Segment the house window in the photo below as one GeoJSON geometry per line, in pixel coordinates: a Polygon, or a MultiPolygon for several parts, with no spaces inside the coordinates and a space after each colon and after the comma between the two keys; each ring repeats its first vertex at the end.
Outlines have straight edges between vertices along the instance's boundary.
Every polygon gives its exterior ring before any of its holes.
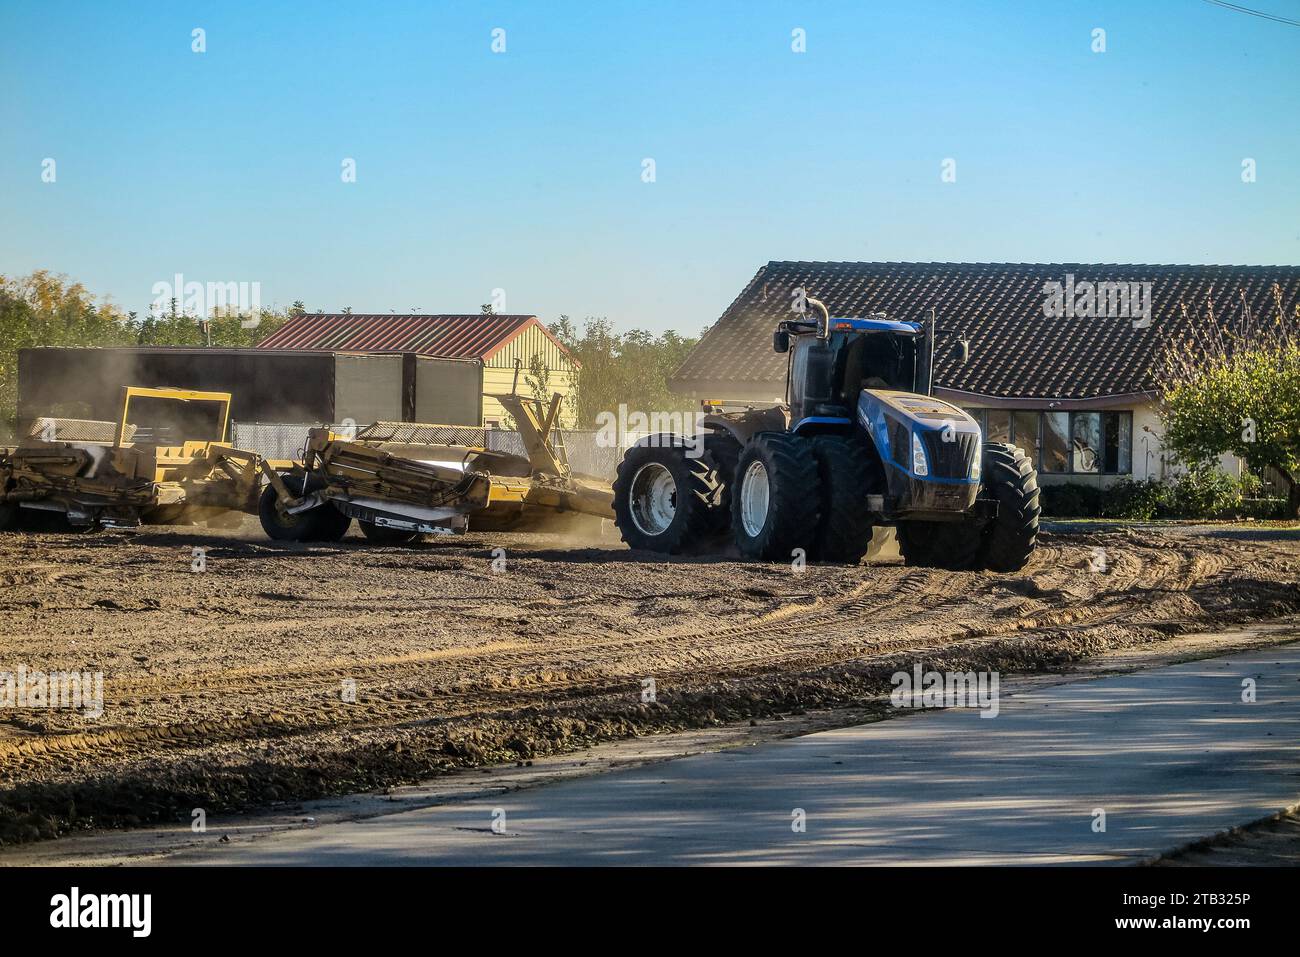
{"type": "Polygon", "coordinates": [[[1104,446],[1103,471],[1109,474],[1127,474],[1132,472],[1131,456],[1132,452],[1132,413],[1107,413],[1103,414],[1104,446]]]}
{"type": "Polygon", "coordinates": [[[1132,412],[1076,412],[1016,411],[968,408],[964,410],[979,424],[986,441],[1009,443],[1021,447],[1040,472],[1056,474],[1130,474],[1132,470],[1132,412]]]}
{"type": "Polygon", "coordinates": [[[1078,473],[1098,473],[1101,468],[1101,414],[1096,412],[1085,412],[1072,414],[1071,439],[1071,471],[1078,473]]]}
{"type": "Polygon", "coordinates": [[[986,441],[1006,444],[1011,442],[1011,413],[1006,410],[999,410],[991,409],[987,411],[983,430],[986,441]]]}
{"type": "Polygon", "coordinates": [[[1012,442],[1024,450],[1036,467],[1040,457],[1040,413],[1016,411],[1013,415],[1013,437],[1012,442]]]}
{"type": "Polygon", "coordinates": [[[1042,417],[1042,443],[1039,470],[1048,473],[1065,473],[1070,471],[1070,443],[1069,412],[1043,412],[1042,417]]]}

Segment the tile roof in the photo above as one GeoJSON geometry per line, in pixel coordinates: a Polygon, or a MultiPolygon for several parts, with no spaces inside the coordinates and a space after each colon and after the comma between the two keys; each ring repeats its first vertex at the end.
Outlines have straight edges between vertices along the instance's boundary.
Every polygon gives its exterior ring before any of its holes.
{"type": "Polygon", "coordinates": [[[1287,311],[1300,301],[1300,267],[1280,266],[811,262],[770,262],[761,268],[669,380],[674,390],[689,391],[741,383],[783,386],[787,357],[772,352],[771,335],[779,319],[791,316],[792,291],[801,287],[827,304],[832,316],[859,317],[882,311],[891,319],[921,321],[934,306],[940,327],[960,330],[971,339],[971,355],[963,366],[943,347],[936,358],[935,386],[991,397],[1089,399],[1152,391],[1154,386],[1149,371],[1161,345],[1171,336],[1184,337],[1190,323],[1203,322],[1210,301],[1217,319],[1230,322],[1242,315],[1243,301],[1257,319],[1274,315],[1273,285],[1279,284],[1287,311]],[[1151,326],[1135,329],[1129,318],[1045,317],[1044,283],[1065,282],[1068,273],[1080,282],[1151,282],[1151,326]]]}
{"type": "Polygon", "coordinates": [[[490,314],[458,315],[374,314],[336,314],[310,313],[293,318],[257,345],[257,349],[281,349],[319,351],[388,353],[412,352],[435,357],[486,359],[531,324],[537,324],[549,338],[550,334],[534,316],[490,314]]]}

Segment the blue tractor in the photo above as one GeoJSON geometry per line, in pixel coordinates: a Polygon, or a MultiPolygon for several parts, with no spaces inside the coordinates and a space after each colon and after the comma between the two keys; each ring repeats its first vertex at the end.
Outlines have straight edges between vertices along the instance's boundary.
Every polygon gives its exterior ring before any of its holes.
{"type": "MultiPolygon", "coordinates": [[[[978,424],[962,410],[930,394],[937,333],[933,318],[921,324],[883,318],[832,318],[822,302],[808,298],[813,315],[782,321],[774,333],[774,351],[788,354],[787,401],[776,407],[713,411],[702,418],[703,433],[649,435],[627,451],[614,482],[615,522],[628,546],[672,554],[706,552],[731,538],[742,557],[785,562],[801,554],[811,561],[856,564],[868,550],[875,526],[893,526],[906,564],[957,570],[983,568],[1006,572],[1025,567],[1035,547],[1040,511],[1036,471],[1025,453],[1013,445],[983,442],[978,424]]],[[[964,362],[970,346],[962,339],[955,343],[964,362]]]]}

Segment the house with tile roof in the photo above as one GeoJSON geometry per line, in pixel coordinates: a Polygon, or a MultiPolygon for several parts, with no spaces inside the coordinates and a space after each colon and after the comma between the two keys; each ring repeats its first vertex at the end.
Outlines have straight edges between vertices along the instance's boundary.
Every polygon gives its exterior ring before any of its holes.
{"type": "MultiPolygon", "coordinates": [[[[526,381],[530,367],[538,362],[546,371],[546,391],[569,395],[576,387],[577,362],[536,316],[493,314],[456,315],[442,314],[396,314],[308,313],[294,317],[257,345],[257,349],[315,351],[343,354],[397,354],[474,361],[482,364],[482,393],[510,393],[517,363],[521,365],[518,388],[521,394],[533,394],[526,381]]],[[[496,400],[483,396],[481,415],[484,426],[500,427],[506,424],[507,412],[496,400]]],[[[573,427],[572,405],[566,401],[561,408],[560,426],[573,427]]]]}
{"type": "MultiPolygon", "coordinates": [[[[1300,302],[1300,267],[992,263],[770,262],[761,267],[670,379],[673,390],[698,398],[769,403],[784,398],[787,357],[772,350],[772,333],[780,319],[789,317],[799,292],[826,302],[832,316],[859,317],[884,312],[890,319],[920,321],[934,313],[939,328],[954,330],[971,343],[965,363],[957,350],[939,348],[935,363],[935,394],[968,410],[980,423],[988,440],[1013,442],[1031,453],[1043,482],[1079,481],[1103,486],[1121,476],[1163,478],[1177,466],[1162,447],[1153,368],[1166,342],[1192,340],[1211,325],[1237,322],[1246,312],[1261,318],[1300,302]]],[[[1241,464],[1225,456],[1224,469],[1236,472],[1241,464]]]]}

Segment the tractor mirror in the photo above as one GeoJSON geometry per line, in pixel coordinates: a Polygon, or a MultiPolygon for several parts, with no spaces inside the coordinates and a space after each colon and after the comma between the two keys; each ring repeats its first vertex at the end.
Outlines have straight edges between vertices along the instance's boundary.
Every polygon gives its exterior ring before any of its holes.
{"type": "Polygon", "coordinates": [[[956,343],[960,363],[964,364],[968,361],[970,353],[970,339],[959,339],[956,343]]]}
{"type": "Polygon", "coordinates": [[[788,331],[784,329],[777,329],[773,335],[773,348],[776,353],[784,353],[788,352],[790,344],[790,335],[788,331]]]}

